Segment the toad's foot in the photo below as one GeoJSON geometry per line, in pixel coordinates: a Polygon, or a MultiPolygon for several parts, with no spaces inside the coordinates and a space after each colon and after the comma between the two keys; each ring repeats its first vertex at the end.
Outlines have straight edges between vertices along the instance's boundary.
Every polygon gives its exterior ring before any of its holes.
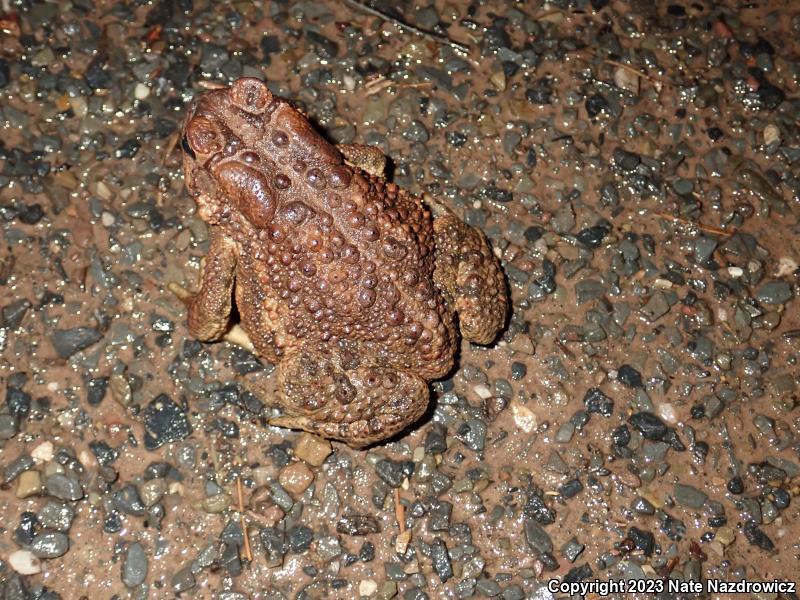
{"type": "MultiPolygon", "coordinates": [[[[228,329],[222,338],[223,340],[241,347],[253,354],[258,354],[246,331],[237,323],[228,329]]],[[[169,282],[168,288],[188,309],[191,305],[194,295],[182,286],[173,282],[169,282]]]]}
{"type": "Polygon", "coordinates": [[[427,408],[429,397],[427,381],[413,374],[385,367],[347,364],[337,357],[300,350],[285,357],[278,367],[278,398],[286,416],[271,419],[269,424],[308,431],[328,438],[340,440],[355,448],[363,447],[386,439],[400,432],[420,418],[427,408]]]}

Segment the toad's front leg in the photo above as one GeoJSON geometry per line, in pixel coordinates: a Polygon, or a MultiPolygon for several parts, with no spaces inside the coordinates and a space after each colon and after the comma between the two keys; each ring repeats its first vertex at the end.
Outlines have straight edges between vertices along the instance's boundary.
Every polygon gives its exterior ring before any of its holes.
{"type": "Polygon", "coordinates": [[[200,290],[194,296],[176,284],[170,284],[170,288],[188,307],[188,328],[191,335],[201,341],[213,341],[222,338],[228,329],[232,305],[232,295],[237,259],[237,249],[235,243],[224,235],[218,228],[213,227],[209,230],[210,236],[210,247],[202,270],[200,290]]]}

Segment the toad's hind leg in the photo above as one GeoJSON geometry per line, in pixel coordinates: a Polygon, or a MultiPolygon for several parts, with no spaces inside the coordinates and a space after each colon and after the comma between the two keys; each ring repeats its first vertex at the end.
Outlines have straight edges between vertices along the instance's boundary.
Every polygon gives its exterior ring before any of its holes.
{"type": "Polygon", "coordinates": [[[428,405],[429,395],[427,381],[413,374],[384,367],[343,365],[343,361],[336,357],[300,350],[287,355],[281,362],[278,369],[278,396],[285,415],[269,420],[272,425],[305,430],[328,438],[340,440],[353,447],[363,447],[391,437],[415,422],[423,415],[428,405]]]}
{"type": "Polygon", "coordinates": [[[448,208],[426,196],[426,202],[434,216],[435,256],[434,281],[458,314],[460,331],[465,339],[480,344],[491,343],[505,323],[508,299],[505,280],[499,264],[482,232],[466,224],[453,214],[448,208]]]}

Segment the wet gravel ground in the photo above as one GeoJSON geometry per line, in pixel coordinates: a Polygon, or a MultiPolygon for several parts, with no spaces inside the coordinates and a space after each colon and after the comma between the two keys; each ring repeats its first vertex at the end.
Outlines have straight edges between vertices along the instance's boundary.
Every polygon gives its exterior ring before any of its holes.
{"type": "MultiPolygon", "coordinates": [[[[193,597],[225,600],[301,598],[552,598],[546,580],[795,580],[798,555],[800,260],[800,6],[792,2],[630,2],[599,0],[549,3],[376,1],[372,6],[434,35],[425,38],[347,3],[297,1],[220,3],[188,0],[35,2],[3,1],[0,22],[0,474],[0,599],[193,597]],[[187,102],[211,83],[227,83],[242,75],[265,77],[274,92],[296,100],[332,140],[378,145],[393,159],[393,181],[417,192],[430,192],[488,234],[508,276],[514,312],[500,341],[490,349],[462,345],[457,371],[433,386],[435,404],[427,418],[400,440],[363,451],[264,425],[273,409],[245,390],[243,379],[270,386],[274,367],[227,343],[204,345],[187,337],[182,306],[166,288],[171,281],[194,285],[208,235],[183,187],[177,134],[187,102]]],[[[798,597],[765,593],[760,600],[798,597]]]]}

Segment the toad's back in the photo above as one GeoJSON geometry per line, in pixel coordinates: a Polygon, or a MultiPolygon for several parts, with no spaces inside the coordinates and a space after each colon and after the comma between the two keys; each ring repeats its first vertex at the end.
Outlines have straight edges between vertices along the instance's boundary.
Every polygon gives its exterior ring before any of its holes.
{"type": "Polygon", "coordinates": [[[303,115],[287,102],[273,97],[260,103],[257,90],[253,92],[253,112],[243,110],[226,89],[202,95],[187,126],[189,139],[215,138],[219,149],[204,166],[216,184],[216,193],[208,208],[227,235],[238,243],[240,259],[236,277],[249,289],[238,292],[240,314],[252,342],[266,354],[281,354],[285,345],[360,343],[379,364],[421,371],[421,376],[439,377],[451,367],[455,330],[453,315],[433,283],[434,241],[431,215],[419,199],[383,179],[346,164],[337,149],[313,130],[303,115]]]}

